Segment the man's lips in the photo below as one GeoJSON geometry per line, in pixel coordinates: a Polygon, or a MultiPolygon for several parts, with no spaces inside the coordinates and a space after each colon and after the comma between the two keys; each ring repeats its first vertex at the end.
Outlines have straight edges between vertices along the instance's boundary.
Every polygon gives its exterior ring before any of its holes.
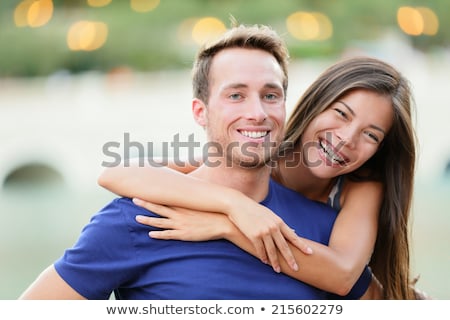
{"type": "Polygon", "coordinates": [[[265,130],[264,131],[258,130],[238,130],[239,133],[244,136],[250,138],[254,139],[258,139],[266,137],[268,135],[269,131],[265,130]]]}

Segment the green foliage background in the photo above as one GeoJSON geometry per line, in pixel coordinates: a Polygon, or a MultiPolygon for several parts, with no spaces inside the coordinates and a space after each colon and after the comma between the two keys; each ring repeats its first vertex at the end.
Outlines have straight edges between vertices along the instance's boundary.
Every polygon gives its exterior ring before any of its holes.
{"type": "Polygon", "coordinates": [[[89,70],[107,71],[120,66],[124,66],[143,71],[173,68],[189,67],[196,49],[180,43],[177,37],[177,28],[183,20],[194,17],[215,16],[228,25],[230,15],[234,16],[238,21],[247,24],[269,24],[286,38],[292,58],[309,57],[320,57],[337,54],[352,42],[359,41],[368,41],[378,38],[386,31],[399,30],[396,19],[397,9],[401,6],[426,6],[432,9],[438,16],[440,24],[438,35],[431,36],[410,37],[411,43],[417,48],[426,52],[449,46],[450,34],[450,2],[446,0],[385,0],[377,1],[353,0],[162,0],[156,10],[146,13],[138,13],[131,10],[128,0],[114,0],[107,6],[99,8],[88,7],[86,0],[54,0],[55,9],[52,20],[46,25],[40,28],[16,27],[13,20],[14,10],[20,0],[1,0],[0,5],[0,77],[35,76],[44,76],[63,69],[74,73],[89,70]],[[289,36],[284,22],[288,15],[298,10],[319,11],[327,15],[331,19],[334,29],[333,36],[330,40],[318,42],[310,41],[298,41],[289,36]],[[101,49],[90,52],[73,52],[68,49],[66,42],[66,35],[70,25],[79,20],[98,20],[107,23],[109,30],[108,41],[101,49]]]}

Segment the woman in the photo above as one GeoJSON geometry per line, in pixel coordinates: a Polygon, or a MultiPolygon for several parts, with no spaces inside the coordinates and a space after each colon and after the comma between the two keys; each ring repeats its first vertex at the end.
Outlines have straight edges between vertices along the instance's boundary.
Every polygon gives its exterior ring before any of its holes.
{"type": "Polygon", "coordinates": [[[115,193],[129,197],[134,197],[173,207],[182,207],[190,210],[164,207],[140,201],[135,202],[169,219],[138,217],[138,221],[168,230],[152,232],[151,236],[159,239],[204,240],[222,236],[229,226],[223,224],[223,216],[217,219],[217,225],[201,228],[202,215],[209,211],[227,214],[229,223],[238,227],[228,239],[244,249],[270,263],[275,269],[319,288],[344,296],[355,282],[368,262],[375,276],[383,286],[383,297],[387,299],[415,299],[409,275],[409,253],[408,224],[413,192],[413,179],[415,167],[415,138],[411,118],[411,93],[407,80],[395,69],[382,61],[367,57],[359,57],[338,62],[323,72],[301,97],[287,123],[285,140],[273,171],[273,179],[313,200],[327,203],[339,211],[328,247],[313,243],[299,237],[272,212],[242,195],[220,186],[206,184],[166,168],[119,167],[106,169],[99,178],[99,184],[115,193]],[[312,254],[306,255],[296,248],[287,244],[286,240],[307,252],[302,246],[306,241],[312,250],[312,254]],[[317,276],[306,277],[301,271],[305,267],[317,268],[317,276]],[[277,259],[276,249],[280,250],[291,268],[281,259],[277,259]],[[322,269],[327,269],[327,279],[321,276],[322,269]],[[208,196],[201,199],[197,196],[206,192],[208,196]],[[241,232],[247,237],[234,237],[241,232]]]}

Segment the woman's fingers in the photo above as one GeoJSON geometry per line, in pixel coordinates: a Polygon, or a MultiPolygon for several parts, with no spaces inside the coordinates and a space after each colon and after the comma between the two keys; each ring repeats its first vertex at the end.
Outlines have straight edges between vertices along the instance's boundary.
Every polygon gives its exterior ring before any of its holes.
{"type": "Polygon", "coordinates": [[[262,240],[260,238],[256,238],[256,240],[252,240],[253,245],[255,248],[257,257],[259,257],[262,262],[266,264],[270,264],[268,257],[266,253],[266,249],[264,244],[262,240]]]}
{"type": "Polygon", "coordinates": [[[150,231],[149,234],[150,237],[155,239],[168,240],[176,239],[179,240],[185,240],[181,238],[179,232],[176,232],[179,230],[164,230],[162,231],[150,231]]]}
{"type": "Polygon", "coordinates": [[[295,240],[299,246],[303,247],[299,249],[310,254],[311,250],[304,241],[303,243],[292,229],[280,219],[277,217],[274,221],[274,225],[267,229],[264,236],[262,236],[264,240],[265,249],[270,262],[275,271],[280,270],[279,257],[280,253],[293,271],[298,271],[298,266],[291,248],[288,244],[288,241],[295,240]]]}
{"type": "Polygon", "coordinates": [[[276,247],[277,247],[281,254],[288,264],[294,271],[298,271],[298,266],[294,256],[290,247],[289,247],[287,242],[281,231],[277,230],[277,231],[273,236],[275,243],[276,247]]]}
{"type": "Polygon", "coordinates": [[[263,237],[263,240],[265,248],[269,261],[270,264],[275,272],[279,273],[281,270],[279,263],[277,251],[275,244],[271,235],[270,234],[263,237]]]}
{"type": "Polygon", "coordinates": [[[150,217],[141,215],[137,215],[135,218],[137,222],[138,222],[142,224],[163,229],[172,229],[173,227],[171,219],[150,217]]]}
{"type": "Polygon", "coordinates": [[[135,218],[137,222],[147,225],[163,229],[174,229],[174,221],[169,218],[173,215],[173,209],[165,206],[145,201],[137,198],[133,198],[133,202],[137,205],[155,213],[156,213],[163,218],[151,217],[143,215],[137,215],[135,218]]]}
{"type": "Polygon", "coordinates": [[[258,226],[254,225],[253,228],[253,233],[248,234],[248,237],[252,242],[256,250],[258,257],[265,263],[269,263],[276,272],[280,272],[280,254],[294,271],[298,271],[298,266],[291,248],[287,243],[291,242],[303,252],[310,255],[312,251],[305,241],[298,237],[292,229],[280,219],[277,216],[275,219],[270,221],[266,220],[259,220],[258,226]]]}
{"type": "Polygon", "coordinates": [[[159,215],[168,218],[173,213],[173,209],[169,207],[142,200],[137,198],[133,198],[133,203],[143,208],[158,214],[159,215]]]}
{"type": "MultiPolygon", "coordinates": [[[[263,263],[270,264],[276,273],[281,271],[279,257],[280,254],[295,272],[299,269],[291,249],[288,244],[289,241],[300,250],[306,254],[311,254],[312,250],[305,241],[298,237],[293,230],[280,219],[269,223],[270,227],[263,232],[253,234],[250,238],[256,250],[257,255],[263,263]]],[[[183,227],[179,225],[180,220],[175,209],[170,207],[149,202],[134,197],[133,202],[137,205],[157,214],[164,218],[158,218],[141,215],[136,216],[136,220],[140,223],[165,230],[159,231],[150,231],[150,237],[158,239],[175,239],[182,240],[203,239],[189,234],[186,230],[182,231],[183,227]]],[[[181,220],[181,225],[186,224],[186,221],[181,220]]]]}
{"type": "Polygon", "coordinates": [[[286,239],[296,247],[304,253],[309,255],[313,253],[313,251],[311,247],[307,244],[307,242],[302,239],[296,234],[294,230],[287,226],[286,226],[282,229],[282,233],[285,239],[286,239]]]}
{"type": "Polygon", "coordinates": [[[173,208],[151,202],[150,202],[136,198],[133,198],[133,201],[136,205],[153,212],[165,218],[171,218],[176,212],[173,208]]]}

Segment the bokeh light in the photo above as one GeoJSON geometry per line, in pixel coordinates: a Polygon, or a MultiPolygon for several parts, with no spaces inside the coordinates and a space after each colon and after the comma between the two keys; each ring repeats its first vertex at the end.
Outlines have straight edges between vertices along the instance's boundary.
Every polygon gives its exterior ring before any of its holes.
{"type": "Polygon", "coordinates": [[[203,44],[219,36],[226,31],[226,27],[224,23],[220,20],[214,17],[207,17],[197,20],[192,29],[192,39],[198,44],[203,44]]]}
{"type": "Polygon", "coordinates": [[[423,18],[424,22],[423,34],[431,36],[436,35],[439,29],[439,21],[437,15],[430,8],[424,7],[418,7],[417,10],[419,11],[423,18]]]}
{"type": "Polygon", "coordinates": [[[192,38],[192,31],[194,27],[198,20],[197,18],[190,18],[183,20],[179,25],[177,31],[177,38],[179,42],[179,43],[183,44],[188,45],[192,44],[194,42],[192,38]]]}
{"type": "Polygon", "coordinates": [[[106,6],[111,3],[112,0],[87,0],[87,4],[92,7],[102,7],[106,6]]]}
{"type": "Polygon", "coordinates": [[[319,41],[328,39],[332,36],[333,32],[333,27],[331,22],[329,18],[325,15],[321,13],[317,12],[311,12],[297,11],[287,17],[286,22],[286,26],[290,34],[295,38],[299,40],[312,40],[319,41]]]}
{"type": "Polygon", "coordinates": [[[439,27],[439,21],[435,13],[430,9],[426,7],[419,7],[415,8],[413,7],[405,6],[399,8],[397,14],[397,21],[400,28],[406,34],[414,36],[427,35],[431,36],[437,34],[439,27]]]}
{"type": "Polygon", "coordinates": [[[14,13],[14,17],[15,25],[18,27],[24,27],[28,26],[27,15],[29,8],[31,5],[33,1],[31,0],[27,0],[29,1],[23,1],[16,6],[14,13]]]}
{"type": "Polygon", "coordinates": [[[88,21],[80,21],[73,24],[70,28],[67,35],[67,44],[70,50],[77,51],[91,51],[96,50],[103,46],[107,39],[108,32],[108,28],[106,24],[102,22],[88,21]]]}
{"type": "Polygon", "coordinates": [[[130,5],[133,10],[137,12],[143,13],[151,11],[157,8],[160,3],[160,0],[130,0],[130,5]]]}
{"type": "Polygon", "coordinates": [[[398,9],[397,17],[398,23],[401,29],[407,34],[416,36],[421,34],[423,27],[423,19],[420,13],[415,9],[411,7],[402,7],[398,9]]]}
{"type": "MultiPolygon", "coordinates": [[[[357,54],[366,54],[380,57],[399,67],[411,81],[414,91],[418,142],[420,147],[415,194],[414,223],[412,235],[412,276],[421,275],[418,286],[436,298],[450,299],[449,260],[443,252],[448,251],[450,214],[450,135],[442,130],[450,117],[450,101],[446,92],[450,77],[450,0],[334,1],[288,1],[196,0],[0,0],[0,71],[1,147],[0,177],[4,184],[0,194],[0,215],[3,219],[0,240],[3,260],[0,266],[0,299],[15,299],[40,271],[44,262],[51,263],[67,245],[71,245],[92,212],[104,204],[102,191],[95,182],[100,164],[104,159],[101,145],[133,130],[132,138],[144,141],[169,141],[175,132],[190,134],[197,129],[185,104],[192,98],[190,69],[199,45],[211,40],[230,26],[230,15],[241,24],[269,24],[286,39],[290,54],[290,87],[293,91],[288,96],[287,107],[293,108],[301,92],[324,68],[335,60],[357,54]],[[58,183],[53,191],[52,176],[58,183]]],[[[205,136],[201,127],[195,137],[205,136]]]]}
{"type": "Polygon", "coordinates": [[[16,27],[26,27],[28,26],[34,28],[40,27],[46,25],[51,19],[53,15],[54,7],[52,0],[26,0],[19,3],[16,7],[14,13],[14,19],[16,27]]]}

